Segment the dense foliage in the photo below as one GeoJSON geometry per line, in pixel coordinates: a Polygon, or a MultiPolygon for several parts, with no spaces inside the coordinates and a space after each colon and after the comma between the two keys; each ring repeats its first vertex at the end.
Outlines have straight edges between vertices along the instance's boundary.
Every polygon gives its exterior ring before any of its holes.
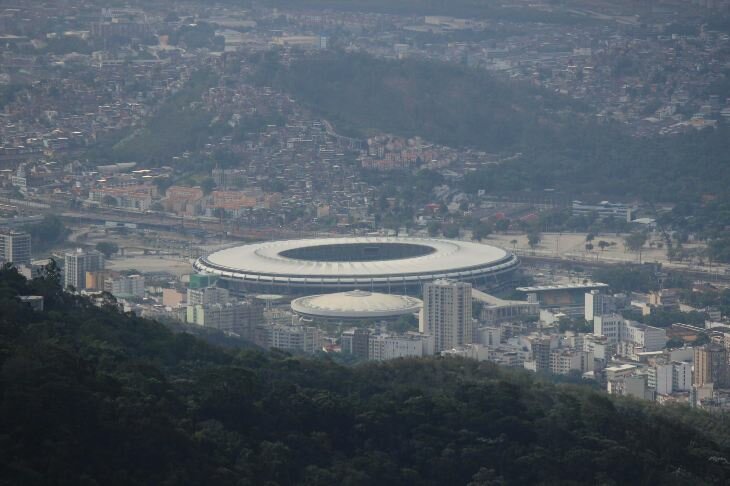
{"type": "Polygon", "coordinates": [[[559,189],[569,194],[599,194],[609,197],[639,197],[651,201],[679,201],[697,203],[702,194],[722,194],[730,181],[730,174],[726,169],[726,156],[730,139],[727,128],[673,136],[636,139],[610,123],[598,124],[585,115],[585,107],[569,99],[521,83],[507,83],[484,72],[459,66],[414,60],[390,61],[366,56],[334,53],[318,55],[295,61],[286,67],[271,55],[258,58],[258,81],[288,90],[347,133],[363,135],[379,130],[406,136],[419,135],[434,142],[458,147],[469,146],[492,152],[520,152],[521,156],[505,164],[489,165],[466,178],[464,188],[472,193],[482,188],[491,193],[510,191],[541,191],[547,188],[559,189]]]}
{"type": "Polygon", "coordinates": [[[670,419],[669,412],[631,401],[617,401],[581,386],[549,384],[522,372],[506,372],[491,364],[457,359],[404,360],[346,368],[328,361],[292,357],[284,354],[218,349],[192,336],[137,317],[118,314],[111,301],[100,309],[83,298],[61,293],[57,269],[52,264],[43,276],[28,282],[7,267],[0,271],[0,483],[7,484],[438,484],[587,484],[723,484],[730,479],[728,425],[722,416],[709,424],[704,415],[686,410],[670,419]],[[40,294],[46,298],[46,311],[36,313],[15,299],[18,294],[40,294]]]}
{"type": "Polygon", "coordinates": [[[23,229],[31,235],[31,240],[32,248],[37,251],[49,249],[64,242],[70,233],[70,229],[66,228],[62,220],[58,215],[53,214],[49,214],[44,216],[41,222],[26,225],[23,229]]]}

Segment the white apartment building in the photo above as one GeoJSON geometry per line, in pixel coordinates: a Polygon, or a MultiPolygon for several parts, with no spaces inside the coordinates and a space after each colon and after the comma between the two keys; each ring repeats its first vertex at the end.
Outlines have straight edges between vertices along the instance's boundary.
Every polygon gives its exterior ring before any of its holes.
{"type": "Polygon", "coordinates": [[[469,283],[446,280],[440,280],[425,284],[423,293],[424,299],[422,318],[420,325],[420,331],[424,334],[433,335],[435,340],[435,352],[438,352],[471,343],[473,339],[472,306],[472,287],[469,283]]]}

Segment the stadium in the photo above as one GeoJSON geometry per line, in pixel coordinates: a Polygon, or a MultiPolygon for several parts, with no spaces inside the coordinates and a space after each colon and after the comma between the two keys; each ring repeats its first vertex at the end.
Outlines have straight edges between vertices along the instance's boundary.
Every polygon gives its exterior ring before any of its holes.
{"type": "Polygon", "coordinates": [[[274,241],[243,245],[218,251],[197,260],[193,265],[196,271],[220,276],[219,285],[226,286],[235,296],[250,293],[276,293],[290,295],[308,295],[360,289],[375,292],[420,295],[424,283],[443,278],[466,281],[480,288],[494,288],[510,280],[520,261],[512,254],[500,248],[478,243],[454,240],[404,237],[351,237],[347,238],[327,238],[274,241]]]}

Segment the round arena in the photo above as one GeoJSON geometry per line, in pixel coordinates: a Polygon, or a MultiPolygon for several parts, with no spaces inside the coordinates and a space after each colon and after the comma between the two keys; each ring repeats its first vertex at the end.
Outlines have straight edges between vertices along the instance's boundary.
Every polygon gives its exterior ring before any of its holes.
{"type": "Polygon", "coordinates": [[[274,241],[243,245],[215,252],[196,261],[193,268],[197,271],[220,276],[222,284],[228,287],[232,293],[240,295],[251,292],[262,293],[280,293],[290,295],[305,295],[353,290],[362,290],[402,294],[420,294],[422,284],[444,278],[470,282],[479,287],[495,287],[510,279],[520,263],[515,255],[500,248],[479,243],[441,239],[400,237],[351,237],[347,238],[326,238],[274,241]]]}
{"type": "Polygon", "coordinates": [[[300,297],[291,302],[291,309],[299,316],[309,320],[326,321],[332,321],[342,323],[370,321],[389,321],[396,320],[404,316],[413,315],[419,312],[423,304],[421,300],[410,296],[387,294],[358,290],[300,297]]]}

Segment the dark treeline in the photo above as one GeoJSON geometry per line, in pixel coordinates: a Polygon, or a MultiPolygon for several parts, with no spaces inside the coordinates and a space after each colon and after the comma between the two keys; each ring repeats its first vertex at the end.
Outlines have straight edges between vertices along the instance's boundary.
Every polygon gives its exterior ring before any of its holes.
{"type": "Polygon", "coordinates": [[[5,266],[0,275],[0,484],[71,484],[75,485],[160,484],[474,484],[726,484],[730,477],[730,425],[726,419],[682,408],[662,408],[627,400],[616,400],[582,386],[550,384],[524,372],[502,370],[491,364],[457,359],[419,359],[344,368],[325,359],[296,358],[285,354],[216,348],[187,333],[116,311],[112,298],[100,309],[84,299],[61,292],[58,270],[52,265],[30,282],[5,266]],[[34,312],[17,300],[17,295],[44,295],[46,311],[34,312]]]}

